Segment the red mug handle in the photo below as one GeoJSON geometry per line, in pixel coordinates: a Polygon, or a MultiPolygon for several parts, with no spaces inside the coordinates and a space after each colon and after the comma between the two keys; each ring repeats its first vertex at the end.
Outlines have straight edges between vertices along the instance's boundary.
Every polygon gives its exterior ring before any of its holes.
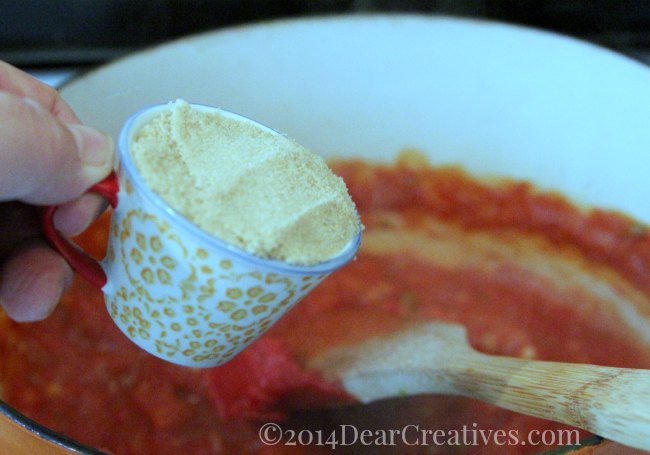
{"type": "MultiPolygon", "coordinates": [[[[105,273],[98,261],[80,249],[73,243],[59,232],[54,226],[53,218],[55,213],[59,206],[48,206],[44,208],[42,216],[42,226],[44,234],[54,249],[69,263],[73,270],[82,276],[93,285],[100,289],[106,284],[107,278],[105,273]]],[[[119,189],[119,181],[116,172],[112,171],[106,178],[90,188],[87,192],[96,193],[104,197],[108,200],[111,207],[116,208],[118,203],[117,196],[119,189]]]]}

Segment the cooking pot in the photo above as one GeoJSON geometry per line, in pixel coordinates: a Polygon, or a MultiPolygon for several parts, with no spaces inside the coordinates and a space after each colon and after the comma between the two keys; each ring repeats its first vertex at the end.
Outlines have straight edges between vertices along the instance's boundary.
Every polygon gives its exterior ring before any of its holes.
{"type": "Polygon", "coordinates": [[[617,209],[645,222],[650,222],[650,184],[646,183],[650,160],[650,70],[642,64],[603,48],[556,34],[499,23],[443,17],[411,15],[374,15],[366,16],[339,16],[271,22],[216,31],[183,39],[134,54],[79,77],[64,87],[61,93],[83,121],[116,135],[127,117],[143,106],[177,98],[218,106],[273,126],[326,157],[355,157],[386,162],[403,148],[415,148],[427,155],[432,165],[457,164],[477,176],[506,176],[530,181],[543,190],[560,191],[579,204],[617,209]]]}

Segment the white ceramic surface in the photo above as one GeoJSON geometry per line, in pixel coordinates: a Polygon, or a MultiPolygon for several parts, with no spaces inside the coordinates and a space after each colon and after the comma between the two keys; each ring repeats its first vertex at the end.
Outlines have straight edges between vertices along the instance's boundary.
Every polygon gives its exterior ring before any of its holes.
{"type": "Polygon", "coordinates": [[[181,97],[189,101],[214,105],[239,113],[284,131],[305,145],[324,155],[355,155],[380,159],[390,158],[403,147],[416,147],[429,154],[433,163],[459,163],[477,174],[504,175],[531,180],[544,189],[559,189],[583,204],[615,207],[646,221],[650,220],[650,185],[645,182],[650,162],[650,71],[642,64],[606,50],[563,36],[496,23],[438,17],[408,16],[350,16],[274,22],[219,31],[187,38],[135,54],[88,74],[65,86],[61,93],[85,122],[116,133],[128,115],[142,106],[181,97]]]}

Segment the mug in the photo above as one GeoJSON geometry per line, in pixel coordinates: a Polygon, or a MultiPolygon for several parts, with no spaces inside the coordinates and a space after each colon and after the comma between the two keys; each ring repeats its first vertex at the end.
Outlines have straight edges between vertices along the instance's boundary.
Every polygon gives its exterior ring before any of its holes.
{"type": "MultiPolygon", "coordinates": [[[[141,126],[170,105],[162,104],[146,108],[132,115],[123,126],[118,141],[120,168],[89,190],[105,196],[113,208],[106,256],[100,263],[81,251],[54,228],[53,221],[56,206],[46,207],[43,219],[44,233],[51,243],[77,272],[103,291],[110,316],[127,337],[151,354],[177,364],[193,367],[211,367],[223,364],[253,342],[329,274],[343,266],[355,256],[361,240],[360,230],[342,251],[333,258],[311,266],[295,265],[276,260],[259,257],[223,241],[200,228],[171,207],[147,186],[134,163],[129,150],[131,140],[141,126]]],[[[227,117],[252,124],[274,134],[281,134],[248,118],[213,107],[191,104],[194,109],[218,112],[227,117]]]]}

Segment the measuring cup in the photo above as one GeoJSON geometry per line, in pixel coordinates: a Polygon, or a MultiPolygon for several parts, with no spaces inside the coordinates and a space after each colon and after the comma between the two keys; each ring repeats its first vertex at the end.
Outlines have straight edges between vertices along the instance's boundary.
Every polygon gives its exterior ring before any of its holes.
{"type": "MultiPolygon", "coordinates": [[[[158,195],[149,188],[136,167],[129,150],[131,141],[138,129],[170,105],[162,104],[141,110],[130,117],[122,128],[118,141],[120,168],[89,190],[105,196],[113,208],[106,257],[100,262],[87,255],[54,228],[53,219],[57,206],[46,207],[43,219],[44,232],[55,249],[65,258],[75,271],[102,290],[110,316],[127,337],[151,354],[178,364],[193,367],[211,367],[223,364],[253,342],[329,274],[343,266],[354,257],[361,241],[360,229],[340,254],[314,266],[301,266],[256,256],[225,242],[203,230],[173,209],[158,195]]],[[[230,118],[249,123],[274,134],[279,133],[244,117],[212,107],[192,104],[193,108],[208,111],[214,111],[230,118]]]]}

